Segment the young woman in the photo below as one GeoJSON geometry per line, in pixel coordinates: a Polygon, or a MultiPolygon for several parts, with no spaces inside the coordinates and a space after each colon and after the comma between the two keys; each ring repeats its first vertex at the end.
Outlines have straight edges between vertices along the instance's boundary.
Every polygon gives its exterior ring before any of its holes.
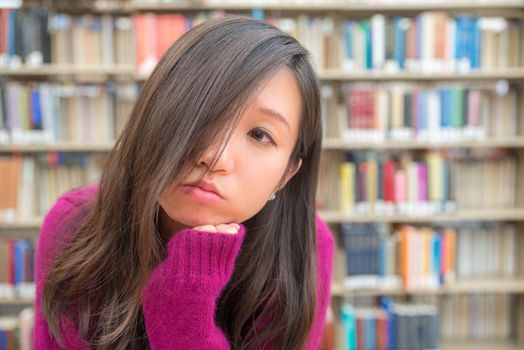
{"type": "Polygon", "coordinates": [[[169,48],[144,86],[125,128],[111,152],[100,183],[72,190],[62,196],[47,215],[39,236],[36,254],[36,302],[35,349],[62,349],[317,349],[329,301],[334,242],[328,227],[314,212],[322,134],[318,82],[306,51],[295,39],[269,24],[238,15],[210,20],[193,28],[169,48]]]}

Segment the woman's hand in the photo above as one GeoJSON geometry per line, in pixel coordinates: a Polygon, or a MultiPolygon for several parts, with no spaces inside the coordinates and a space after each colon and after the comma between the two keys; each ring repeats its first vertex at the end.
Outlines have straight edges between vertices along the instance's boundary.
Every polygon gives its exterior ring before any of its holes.
{"type": "Polygon", "coordinates": [[[240,226],[239,225],[235,223],[231,223],[231,224],[208,225],[204,225],[193,227],[194,230],[210,232],[217,232],[233,234],[239,233],[238,232],[240,226]]]}

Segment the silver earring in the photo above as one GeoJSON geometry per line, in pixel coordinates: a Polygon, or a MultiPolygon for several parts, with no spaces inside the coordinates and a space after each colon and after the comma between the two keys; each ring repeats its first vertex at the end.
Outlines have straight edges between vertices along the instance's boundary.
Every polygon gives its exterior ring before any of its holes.
{"type": "Polygon", "coordinates": [[[276,197],[274,192],[271,197],[270,196],[269,200],[274,200],[276,197]]]}

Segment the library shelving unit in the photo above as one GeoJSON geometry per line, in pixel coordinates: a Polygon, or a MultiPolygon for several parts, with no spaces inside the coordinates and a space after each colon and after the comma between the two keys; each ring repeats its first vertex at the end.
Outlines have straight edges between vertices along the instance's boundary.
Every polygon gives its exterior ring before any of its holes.
{"type": "MultiPolygon", "coordinates": [[[[324,150],[332,158],[335,177],[323,176],[321,182],[332,201],[324,203],[319,215],[331,226],[336,237],[337,247],[332,288],[333,310],[346,298],[389,295],[399,297],[426,296],[439,298],[448,295],[491,294],[511,294],[515,296],[514,315],[511,327],[511,338],[503,342],[489,341],[442,341],[442,349],[503,349],[514,350],[524,347],[524,258],[519,258],[516,278],[480,278],[456,281],[437,288],[405,288],[350,290],[343,288],[346,264],[340,226],[345,223],[422,224],[459,224],[463,222],[510,222],[517,226],[517,240],[524,232],[524,93],[518,97],[518,130],[511,136],[496,136],[477,139],[437,141],[419,140],[405,140],[359,141],[344,139],[336,128],[329,127],[323,144],[324,150]],[[344,213],[339,209],[339,187],[338,168],[347,153],[400,151],[409,153],[434,149],[445,150],[465,149],[470,150],[481,150],[499,148],[511,150],[516,158],[515,202],[511,208],[466,208],[444,213],[419,215],[396,214],[382,215],[369,213],[360,215],[344,213]]],[[[452,1],[348,2],[331,2],[324,4],[266,4],[262,3],[250,4],[245,2],[221,4],[215,1],[204,4],[177,4],[130,1],[96,1],[79,8],[62,1],[56,4],[55,10],[74,15],[81,15],[133,17],[138,14],[193,14],[220,10],[231,13],[249,13],[264,11],[273,16],[291,18],[305,15],[330,17],[337,27],[346,19],[365,19],[377,14],[389,16],[415,16],[428,10],[452,14],[468,13],[477,16],[498,16],[524,20],[524,1],[452,1]]],[[[389,72],[341,70],[340,58],[329,59],[317,70],[322,84],[338,92],[348,83],[386,84],[398,82],[413,84],[461,83],[465,85],[483,82],[505,81],[520,88],[524,87],[524,30],[522,27],[520,33],[521,48],[519,66],[510,68],[482,69],[459,73],[451,72],[416,73],[405,71],[389,72]]],[[[11,81],[54,81],[93,82],[120,81],[139,84],[148,77],[137,69],[134,47],[130,47],[130,62],[123,64],[79,64],[47,63],[34,67],[0,67],[0,75],[11,81]]],[[[7,155],[15,153],[30,157],[49,152],[97,154],[107,153],[113,145],[112,141],[94,142],[59,141],[51,143],[0,143],[0,155],[7,155]]],[[[32,218],[0,223],[0,236],[35,236],[42,222],[42,215],[32,218]]],[[[0,311],[21,305],[32,305],[33,299],[0,300],[0,311]]],[[[326,107],[326,118],[335,124],[342,117],[339,105],[332,108],[326,107]]],[[[336,37],[327,47],[339,51],[342,38],[336,37]]],[[[335,316],[338,340],[342,338],[339,316],[335,316]]],[[[343,349],[343,344],[337,341],[337,349],[343,349]]]]}

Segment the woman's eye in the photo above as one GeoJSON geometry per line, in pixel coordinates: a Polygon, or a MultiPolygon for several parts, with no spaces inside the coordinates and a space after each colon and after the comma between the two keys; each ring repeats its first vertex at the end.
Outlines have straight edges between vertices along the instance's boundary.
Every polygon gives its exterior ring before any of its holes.
{"type": "Polygon", "coordinates": [[[260,129],[253,129],[251,132],[252,137],[258,142],[261,143],[269,143],[274,144],[274,142],[270,135],[266,132],[260,129]],[[263,142],[264,137],[268,138],[267,139],[267,141],[263,142]]]}

